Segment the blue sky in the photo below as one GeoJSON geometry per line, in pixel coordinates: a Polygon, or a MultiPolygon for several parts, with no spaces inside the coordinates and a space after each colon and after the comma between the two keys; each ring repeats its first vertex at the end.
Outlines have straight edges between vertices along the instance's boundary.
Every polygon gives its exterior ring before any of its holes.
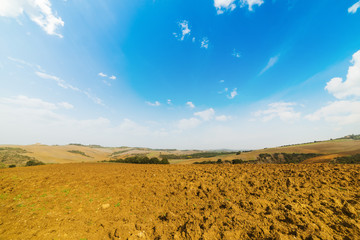
{"type": "Polygon", "coordinates": [[[73,142],[111,146],[139,146],[159,148],[200,149],[251,149],[333,138],[360,132],[360,35],[358,30],[360,22],[360,2],[351,0],[341,1],[329,0],[309,1],[287,0],[203,0],[196,1],[180,0],[169,1],[159,0],[89,0],[3,0],[0,6],[0,116],[0,144],[30,144],[38,142],[46,144],[65,144],[73,142]]]}

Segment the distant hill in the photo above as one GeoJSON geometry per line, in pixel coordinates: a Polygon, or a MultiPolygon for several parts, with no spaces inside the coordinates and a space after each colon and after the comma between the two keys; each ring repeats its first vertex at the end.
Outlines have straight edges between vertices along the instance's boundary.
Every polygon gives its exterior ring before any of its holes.
{"type": "Polygon", "coordinates": [[[306,159],[304,163],[328,162],[337,157],[360,154],[360,135],[349,135],[344,137],[332,140],[290,145],[273,148],[269,148],[258,150],[239,151],[221,150],[208,151],[196,150],[157,149],[130,147],[105,147],[98,145],[84,145],[76,143],[61,146],[57,145],[52,146],[39,144],[29,145],[0,145],[0,167],[7,167],[10,165],[25,166],[26,162],[30,160],[38,160],[47,164],[64,163],[93,162],[98,162],[108,160],[124,159],[128,157],[137,156],[146,156],[150,158],[167,158],[171,164],[191,164],[195,162],[208,161],[216,161],[219,159],[231,161],[235,159],[240,159],[244,161],[258,160],[260,154],[269,154],[273,156],[275,153],[321,154],[321,156],[317,155],[314,158],[306,159]]]}

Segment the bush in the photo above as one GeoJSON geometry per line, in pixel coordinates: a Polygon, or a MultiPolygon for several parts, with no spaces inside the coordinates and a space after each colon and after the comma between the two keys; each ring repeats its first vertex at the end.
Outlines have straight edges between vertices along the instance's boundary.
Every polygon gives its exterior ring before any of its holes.
{"type": "Polygon", "coordinates": [[[344,164],[360,164],[360,154],[356,154],[356,155],[340,157],[335,158],[335,163],[344,164]]]}
{"type": "Polygon", "coordinates": [[[38,160],[31,160],[27,162],[26,161],[26,166],[33,166],[44,165],[46,164],[38,160]]]}
{"type": "Polygon", "coordinates": [[[169,162],[167,158],[162,158],[162,160],[157,159],[159,158],[154,157],[149,159],[148,157],[144,156],[133,156],[135,157],[130,157],[123,159],[118,159],[106,161],[103,162],[125,163],[142,164],[169,164],[169,162]]]}
{"type": "Polygon", "coordinates": [[[15,168],[17,166],[15,164],[11,164],[10,166],[9,164],[9,168],[15,168]]]}

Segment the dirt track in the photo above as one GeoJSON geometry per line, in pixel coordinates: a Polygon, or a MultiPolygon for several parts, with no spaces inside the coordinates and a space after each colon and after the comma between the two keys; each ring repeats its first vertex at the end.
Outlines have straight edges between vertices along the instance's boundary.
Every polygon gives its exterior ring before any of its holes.
{"type": "Polygon", "coordinates": [[[0,170],[0,239],[165,239],[356,239],[360,239],[360,166],[342,165],[252,165],[160,166],[109,164],[65,164],[0,170]]]}

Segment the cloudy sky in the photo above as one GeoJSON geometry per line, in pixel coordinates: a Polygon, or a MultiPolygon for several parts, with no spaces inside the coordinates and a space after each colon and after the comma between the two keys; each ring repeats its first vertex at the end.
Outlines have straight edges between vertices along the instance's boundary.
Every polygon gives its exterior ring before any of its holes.
{"type": "Polygon", "coordinates": [[[158,148],[199,149],[250,149],[334,138],[360,132],[360,1],[352,0],[303,0],[171,0],[0,0],[0,144],[65,144],[70,143],[99,144],[107,146],[138,146],[158,148]]]}

